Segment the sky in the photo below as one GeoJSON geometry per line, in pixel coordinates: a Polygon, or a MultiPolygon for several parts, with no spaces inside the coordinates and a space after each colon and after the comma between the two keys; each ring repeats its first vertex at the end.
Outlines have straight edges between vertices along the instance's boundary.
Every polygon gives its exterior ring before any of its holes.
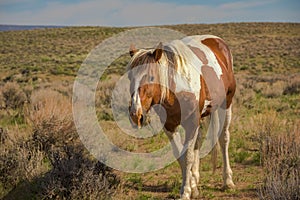
{"type": "Polygon", "coordinates": [[[300,0],[208,0],[204,1],[200,0],[185,0],[181,1],[177,0],[50,0],[0,0],[0,24],[23,25],[53,25],[86,26],[90,25],[103,26],[143,26],[156,25],[179,24],[206,23],[247,22],[300,22],[300,0]]]}

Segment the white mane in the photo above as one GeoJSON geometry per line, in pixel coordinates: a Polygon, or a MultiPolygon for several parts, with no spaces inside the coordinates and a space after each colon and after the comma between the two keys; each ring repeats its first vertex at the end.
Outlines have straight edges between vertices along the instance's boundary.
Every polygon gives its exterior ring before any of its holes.
{"type": "Polygon", "coordinates": [[[163,66],[159,68],[160,72],[159,71],[160,77],[160,82],[162,87],[161,101],[162,101],[168,96],[170,85],[169,87],[170,80],[169,82],[170,74],[172,74],[172,69],[176,83],[176,88],[174,92],[184,91],[196,93],[196,97],[198,100],[200,89],[200,77],[201,69],[200,67],[204,64],[196,56],[187,45],[180,40],[175,40],[170,43],[164,46],[169,47],[171,52],[165,49],[162,57],[159,62],[163,66]],[[167,54],[173,53],[174,57],[174,60],[169,60],[167,54]],[[174,67],[170,67],[171,64],[174,67]]]}

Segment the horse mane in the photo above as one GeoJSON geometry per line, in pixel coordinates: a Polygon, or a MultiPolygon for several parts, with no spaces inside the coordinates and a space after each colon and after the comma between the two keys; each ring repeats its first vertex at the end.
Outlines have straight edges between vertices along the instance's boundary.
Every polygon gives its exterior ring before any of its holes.
{"type": "Polygon", "coordinates": [[[147,64],[152,63],[155,61],[151,57],[149,53],[154,50],[148,49],[139,49],[132,57],[130,61],[127,66],[127,71],[129,71],[131,69],[140,65],[144,65],[147,64]]]}
{"type": "MultiPolygon", "coordinates": [[[[187,45],[183,41],[179,40],[173,40],[173,41],[163,46],[163,53],[161,58],[159,61],[160,66],[158,71],[159,77],[159,82],[161,86],[161,102],[168,98],[170,90],[170,81],[171,75],[175,76],[177,75],[181,77],[185,80],[188,85],[191,85],[191,69],[193,66],[196,70],[197,66],[195,60],[199,62],[195,55],[187,45]]],[[[149,49],[139,49],[133,56],[131,60],[128,65],[127,70],[129,70],[137,66],[142,65],[146,65],[155,62],[153,57],[150,55],[154,52],[155,48],[149,49]]]]}
{"type": "Polygon", "coordinates": [[[162,101],[169,96],[170,88],[174,90],[170,85],[170,74],[173,74],[173,76],[180,76],[181,79],[187,83],[192,91],[191,80],[191,73],[192,73],[191,69],[197,69],[198,64],[197,66],[198,59],[189,47],[181,40],[174,40],[164,46],[163,56],[159,62],[164,66],[159,68],[160,79],[161,87],[162,85],[161,92],[161,101],[162,101]]]}

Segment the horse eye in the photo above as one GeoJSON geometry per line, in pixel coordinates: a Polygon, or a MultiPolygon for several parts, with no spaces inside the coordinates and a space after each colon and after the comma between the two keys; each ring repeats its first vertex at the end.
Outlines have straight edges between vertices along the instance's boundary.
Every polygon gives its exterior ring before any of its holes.
{"type": "Polygon", "coordinates": [[[149,82],[153,82],[154,80],[154,76],[150,76],[149,80],[151,81],[149,82]]]}

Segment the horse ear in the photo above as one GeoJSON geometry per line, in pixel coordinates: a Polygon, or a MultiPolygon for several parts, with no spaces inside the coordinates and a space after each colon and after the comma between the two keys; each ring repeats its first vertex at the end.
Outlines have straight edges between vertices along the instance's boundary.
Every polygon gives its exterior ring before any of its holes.
{"type": "Polygon", "coordinates": [[[159,61],[162,55],[163,51],[163,45],[161,41],[155,50],[154,50],[153,54],[156,62],[159,61]]]}
{"type": "Polygon", "coordinates": [[[129,53],[132,58],[137,51],[138,51],[135,46],[134,44],[131,44],[129,49],[129,53]]]}

